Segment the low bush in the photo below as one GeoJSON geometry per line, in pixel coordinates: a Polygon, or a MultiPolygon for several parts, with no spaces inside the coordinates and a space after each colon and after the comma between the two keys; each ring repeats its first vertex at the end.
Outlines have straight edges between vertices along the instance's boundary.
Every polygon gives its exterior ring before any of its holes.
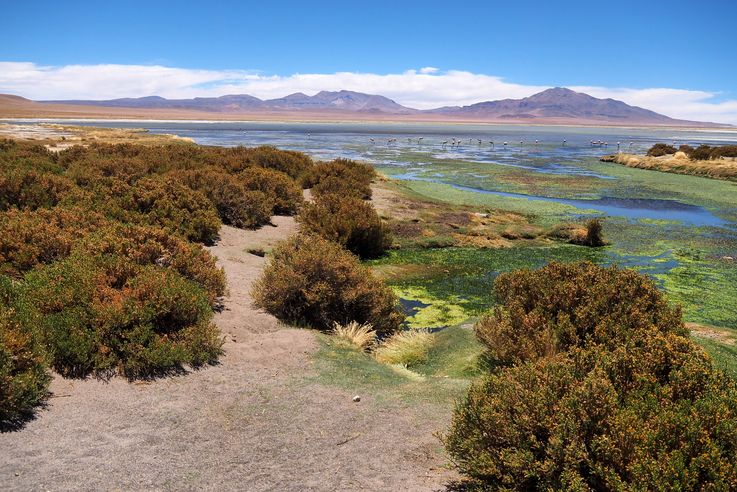
{"type": "Polygon", "coordinates": [[[283,172],[261,167],[252,167],[243,171],[238,175],[238,179],[242,182],[246,189],[261,192],[273,202],[273,208],[272,213],[280,215],[292,215],[296,213],[303,201],[303,196],[302,189],[298,186],[296,181],[283,172]]]}
{"type": "Polygon", "coordinates": [[[64,258],[70,254],[73,246],[91,231],[110,223],[101,214],[81,209],[68,209],[56,207],[52,209],[25,210],[21,211],[12,209],[0,214],[0,229],[3,233],[0,237],[0,274],[9,275],[19,279],[24,273],[40,264],[47,264],[64,258]]]}
{"type": "Polygon", "coordinates": [[[66,177],[48,173],[43,173],[32,169],[30,170],[17,168],[6,170],[0,174],[0,210],[7,210],[13,207],[21,209],[35,209],[43,207],[50,208],[64,201],[72,201],[76,185],[66,177]]]}
{"type": "Polygon", "coordinates": [[[427,360],[428,354],[434,343],[434,335],[428,331],[411,329],[413,330],[399,331],[381,343],[376,349],[374,353],[376,360],[382,363],[394,365],[400,365],[408,367],[421,363],[427,360]]]}
{"type": "Polygon", "coordinates": [[[605,242],[603,236],[603,225],[601,220],[597,218],[593,218],[586,221],[585,225],[586,233],[582,240],[579,244],[591,247],[599,247],[605,245],[605,242]]]}
{"type": "Polygon", "coordinates": [[[131,378],[155,375],[180,368],[184,364],[199,365],[215,360],[220,352],[221,342],[216,328],[210,323],[212,312],[207,294],[200,286],[171,270],[149,265],[141,267],[120,256],[97,257],[88,255],[74,254],[66,259],[30,272],[24,285],[25,296],[38,315],[39,330],[50,353],[53,366],[62,376],[81,377],[91,374],[103,377],[117,371],[131,378]]]}
{"type": "Polygon", "coordinates": [[[379,336],[390,334],[397,330],[404,317],[399,310],[397,299],[390,289],[372,274],[369,268],[362,265],[354,255],[346,251],[339,245],[318,236],[299,235],[276,247],[262,275],[254,284],[252,295],[256,306],[287,322],[307,325],[322,330],[331,330],[334,323],[345,324],[355,321],[359,323],[371,323],[379,336]]]}
{"type": "Polygon", "coordinates": [[[172,178],[155,176],[138,180],[117,203],[123,211],[123,221],[158,226],[192,241],[206,243],[214,242],[221,224],[215,207],[202,193],[195,191],[172,178]]]}
{"type": "Polygon", "coordinates": [[[372,195],[371,182],[376,176],[374,169],[369,165],[345,159],[337,159],[330,162],[323,162],[314,166],[311,171],[303,180],[303,187],[311,188],[314,196],[333,194],[356,197],[362,199],[370,199],[372,195]]]}
{"type": "Polygon", "coordinates": [[[691,490],[705,488],[728,490],[737,485],[737,465],[732,458],[737,450],[737,388],[733,381],[714,369],[707,355],[689,339],[678,308],[671,308],[650,279],[633,271],[598,267],[590,263],[564,265],[552,264],[537,271],[526,270],[500,275],[494,286],[497,300],[503,305],[477,324],[478,338],[488,347],[492,361],[489,373],[473,384],[455,411],[451,428],[444,439],[447,450],[462,473],[481,488],[500,490],[691,490]]]}
{"type": "Polygon", "coordinates": [[[732,490],[737,482],[737,464],[733,458],[737,448],[737,392],[732,381],[713,371],[707,357],[686,338],[670,334],[660,334],[635,346],[626,346],[610,351],[593,346],[492,373],[472,384],[466,397],[456,408],[450,432],[445,438],[446,448],[461,472],[484,490],[732,490]]]}
{"type": "Polygon", "coordinates": [[[260,167],[282,172],[289,176],[293,179],[299,181],[308,175],[313,165],[312,159],[305,154],[299,152],[280,150],[270,146],[261,146],[256,148],[246,149],[247,157],[247,162],[260,167]]]}
{"type": "Polygon", "coordinates": [[[313,203],[306,204],[297,219],[303,232],[317,235],[340,244],[350,251],[365,259],[377,257],[383,255],[392,243],[392,236],[390,230],[382,221],[371,204],[360,199],[330,194],[317,197],[313,203]]]}
{"type": "Polygon", "coordinates": [[[221,220],[226,224],[241,228],[255,228],[270,222],[275,203],[276,197],[248,187],[240,178],[212,168],[172,172],[177,179],[191,188],[204,194],[215,207],[221,220]]]}
{"type": "Polygon", "coordinates": [[[539,270],[520,270],[499,275],[494,284],[494,296],[501,306],[494,309],[476,324],[476,336],[488,348],[490,357],[499,364],[507,366],[550,356],[587,343],[594,343],[614,349],[630,336],[638,338],[645,327],[686,336],[687,332],[682,321],[680,309],[669,305],[651,279],[634,271],[615,267],[603,268],[588,262],[564,264],[554,262],[539,270]]]}
{"type": "Polygon", "coordinates": [[[704,145],[699,145],[696,149],[688,146],[681,146],[683,151],[693,160],[708,160],[724,158],[737,158],[737,145],[714,146],[704,145]]]}
{"type": "Polygon", "coordinates": [[[677,151],[674,146],[660,143],[654,145],[648,150],[646,154],[647,156],[656,157],[673,154],[677,151]]]}
{"type": "Polygon", "coordinates": [[[82,254],[99,257],[116,256],[127,260],[135,265],[142,266],[152,265],[169,269],[194,282],[204,289],[212,305],[217,304],[218,299],[225,294],[226,284],[224,270],[216,266],[216,259],[200,245],[190,243],[157,228],[122,224],[113,224],[91,233],[78,243],[75,250],[82,254]]]}
{"type": "Polygon", "coordinates": [[[18,306],[14,286],[9,278],[0,276],[0,429],[14,426],[26,419],[47,396],[50,377],[44,359],[42,348],[31,328],[35,324],[26,318],[18,306]]]}

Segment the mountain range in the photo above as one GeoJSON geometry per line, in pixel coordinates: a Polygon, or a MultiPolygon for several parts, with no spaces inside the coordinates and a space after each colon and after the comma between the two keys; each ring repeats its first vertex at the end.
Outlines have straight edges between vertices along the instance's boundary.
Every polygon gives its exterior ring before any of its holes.
{"type": "Polygon", "coordinates": [[[303,119],[429,121],[454,121],[544,124],[576,124],[710,127],[727,127],[731,125],[673,119],[659,113],[612,99],[601,99],[565,88],[556,87],[521,99],[507,99],[481,102],[465,106],[451,106],[425,110],[409,108],[383,96],[344,90],[338,91],[322,91],[312,96],[299,92],[280,98],[263,100],[253,96],[244,94],[215,97],[197,97],[190,99],[168,99],[157,96],[103,100],[59,100],[34,102],[17,96],[0,95],[0,117],[111,117],[231,120],[248,118],[259,119],[303,119]]]}

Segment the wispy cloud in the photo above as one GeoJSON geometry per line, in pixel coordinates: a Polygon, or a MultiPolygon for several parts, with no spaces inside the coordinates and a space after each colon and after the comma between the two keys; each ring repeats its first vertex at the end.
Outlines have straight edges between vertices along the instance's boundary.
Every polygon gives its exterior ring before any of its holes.
{"type": "MultiPolygon", "coordinates": [[[[286,76],[268,75],[246,70],[200,70],[151,65],[121,65],[117,64],[45,66],[29,62],[0,62],[0,93],[11,93],[37,100],[62,99],[103,99],[157,95],[170,98],[184,98],[244,93],[266,99],[280,97],[295,92],[313,94],[319,91],[345,89],[387,96],[407,106],[423,109],[451,105],[465,105],[486,100],[527,97],[548,87],[516,84],[497,76],[453,70],[443,71],[434,67],[425,67],[400,73],[386,74],[351,72],[296,74],[286,76]]],[[[672,88],[635,89],[579,86],[570,88],[599,97],[610,97],[678,118],[737,124],[737,100],[718,101],[716,93],[672,88]]]]}

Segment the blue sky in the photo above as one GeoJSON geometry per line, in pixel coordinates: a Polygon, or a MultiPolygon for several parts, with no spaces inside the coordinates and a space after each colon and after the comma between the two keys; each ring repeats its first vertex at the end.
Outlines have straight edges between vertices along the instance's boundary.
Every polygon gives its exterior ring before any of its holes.
{"type": "MultiPolygon", "coordinates": [[[[256,86],[266,96],[291,89],[294,74],[326,75],[344,73],[388,76],[433,66],[439,70],[425,73],[447,94],[425,101],[407,94],[415,80],[401,81],[408,86],[397,93],[398,79],[383,79],[389,87],[382,91],[422,106],[454,98],[462,104],[484,95],[483,90],[463,92],[465,84],[474,86],[473,78],[440,80],[450,72],[497,78],[501,85],[487,90],[491,99],[503,93],[508,84],[510,98],[541,87],[564,86],[601,89],[600,95],[624,95],[638,102],[637,91],[660,89],[680,90],[668,105],[659,101],[663,93],[654,98],[656,106],[680,108],[689,94],[688,104],[707,104],[705,116],[728,114],[737,119],[737,82],[737,36],[733,35],[737,12],[737,1],[541,2],[398,2],[168,2],[151,0],[147,2],[12,2],[2,8],[0,43],[0,91],[19,93],[23,87],[32,98],[85,97],[59,82],[55,87],[54,72],[69,66],[89,67],[75,75],[82,78],[80,89],[91,90],[91,96],[145,95],[133,91],[148,88],[168,96],[188,95],[198,89],[205,95],[254,86],[243,83],[247,74],[280,81],[277,87],[256,86]],[[162,73],[137,67],[164,67],[189,72],[210,73],[213,77],[188,77],[177,85],[172,71],[170,86],[105,79],[103,72],[110,66],[128,67],[140,77],[160,77],[162,73]],[[107,86],[108,92],[90,86],[96,83],[107,86]],[[461,86],[455,93],[445,86],[461,86]]],[[[364,87],[354,79],[335,78],[331,83],[352,83],[364,87]]],[[[323,77],[312,92],[332,86],[323,77]]],[[[381,78],[367,87],[382,89],[381,78]]],[[[310,92],[303,81],[292,86],[310,92]]],[[[435,87],[419,84],[423,91],[435,87]]]]}

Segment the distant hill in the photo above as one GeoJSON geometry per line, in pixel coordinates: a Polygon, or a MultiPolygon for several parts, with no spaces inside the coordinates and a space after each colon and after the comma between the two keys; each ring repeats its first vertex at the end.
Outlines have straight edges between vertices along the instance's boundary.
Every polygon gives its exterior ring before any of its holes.
{"type": "Polygon", "coordinates": [[[508,99],[483,102],[461,107],[446,107],[428,111],[432,113],[453,116],[463,116],[481,119],[518,121],[523,120],[579,120],[615,124],[631,124],[687,126],[719,125],[714,124],[674,119],[658,113],[613,99],[600,99],[565,88],[552,88],[522,99],[508,99]]]}
{"type": "Polygon", "coordinates": [[[334,92],[322,91],[312,97],[299,92],[278,99],[264,100],[248,95],[228,95],[210,98],[170,99],[154,96],[96,101],[92,100],[71,100],[39,101],[43,103],[57,104],[88,105],[104,107],[147,108],[158,109],[166,108],[218,112],[238,112],[244,110],[262,109],[271,110],[331,110],[365,112],[381,112],[393,114],[410,114],[418,111],[402,106],[392,100],[382,96],[343,90],[334,92]]]}
{"type": "Polygon", "coordinates": [[[613,99],[600,99],[565,88],[552,88],[525,98],[487,101],[465,106],[456,106],[425,110],[409,108],[383,96],[344,90],[338,91],[322,91],[312,96],[299,92],[280,98],[265,100],[246,94],[227,95],[218,97],[198,97],[190,99],[168,99],[156,96],[102,100],[31,101],[18,96],[0,95],[0,117],[20,117],[174,119],[236,120],[245,118],[271,120],[359,120],[509,123],[638,126],[733,127],[729,125],[675,119],[613,99]]]}

